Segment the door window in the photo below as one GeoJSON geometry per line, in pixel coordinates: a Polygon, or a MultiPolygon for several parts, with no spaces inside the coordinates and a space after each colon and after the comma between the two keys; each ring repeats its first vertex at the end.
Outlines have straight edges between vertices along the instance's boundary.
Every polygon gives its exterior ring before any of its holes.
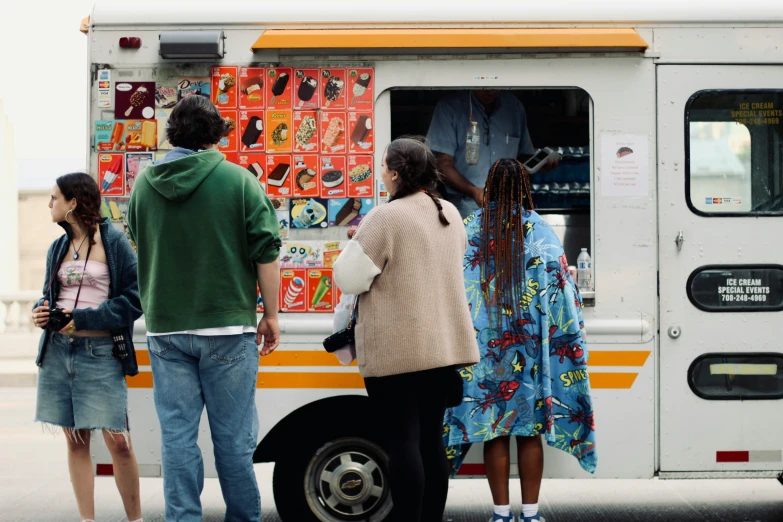
{"type": "Polygon", "coordinates": [[[783,214],[783,137],[783,91],[772,90],[758,91],[731,90],[727,91],[704,91],[694,94],[686,107],[686,196],[692,212],[706,216],[783,214]]]}

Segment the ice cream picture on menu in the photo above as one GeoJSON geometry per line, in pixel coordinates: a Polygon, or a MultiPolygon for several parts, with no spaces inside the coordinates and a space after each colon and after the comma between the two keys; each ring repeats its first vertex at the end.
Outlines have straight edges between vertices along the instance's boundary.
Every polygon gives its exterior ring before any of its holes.
{"type": "Polygon", "coordinates": [[[293,191],[294,197],[316,197],[320,196],[320,178],[318,175],[318,155],[294,155],[294,168],[293,191]]]}
{"type": "Polygon", "coordinates": [[[125,154],[98,154],[98,179],[101,195],[106,196],[125,196],[125,154]]]}
{"type": "Polygon", "coordinates": [[[246,110],[239,110],[240,128],[240,149],[242,152],[255,151],[263,151],[265,148],[264,127],[265,129],[264,118],[264,111],[246,110]]]}
{"type": "Polygon", "coordinates": [[[346,156],[320,156],[320,171],[321,193],[321,198],[340,198],[345,197],[346,193],[345,171],[346,171],[346,156]]]}
{"type": "Polygon", "coordinates": [[[212,84],[211,89],[213,103],[218,107],[233,108],[237,108],[237,91],[236,87],[238,72],[238,67],[233,67],[216,66],[211,69],[212,84]]]}
{"type": "Polygon", "coordinates": [[[266,71],[263,67],[239,67],[239,109],[265,109],[265,83],[264,83],[266,71]]]}
{"type": "Polygon", "coordinates": [[[290,154],[268,154],[266,157],[266,185],[267,194],[271,197],[281,197],[290,198],[292,195],[292,158],[290,154]]]}
{"type": "Polygon", "coordinates": [[[293,82],[291,77],[293,73],[293,68],[270,68],[267,72],[267,82],[268,90],[267,95],[268,99],[267,110],[282,109],[292,109],[292,86],[293,82]]]}
{"type": "Polygon", "coordinates": [[[266,151],[271,153],[292,152],[292,139],[293,135],[292,128],[292,111],[288,110],[268,110],[266,113],[266,129],[267,134],[266,141],[266,151]]]}
{"type": "Polygon", "coordinates": [[[155,82],[118,82],[115,86],[115,119],[153,119],[155,115],[155,102],[156,86],[155,82]]]}
{"type": "Polygon", "coordinates": [[[296,84],[295,99],[296,103],[294,109],[316,109],[320,107],[319,76],[319,69],[296,69],[294,73],[296,84]]]}
{"type": "Polygon", "coordinates": [[[318,152],[318,116],[317,111],[295,111],[293,116],[294,120],[294,128],[295,132],[294,141],[294,152],[318,152]]]}
{"type": "Polygon", "coordinates": [[[250,153],[246,154],[240,153],[238,156],[238,162],[239,166],[246,168],[253,176],[257,178],[264,188],[266,189],[265,169],[266,157],[264,154],[256,153],[250,153]]]}
{"type": "Polygon", "coordinates": [[[349,140],[348,144],[350,153],[372,153],[374,148],[373,117],[373,112],[352,112],[348,113],[349,131],[349,140]]]}
{"type": "Polygon", "coordinates": [[[374,96],[373,82],[374,70],[370,68],[365,68],[361,69],[348,69],[348,78],[350,89],[350,101],[348,105],[348,110],[371,110],[373,106],[374,96]]]}
{"type": "Polygon", "coordinates": [[[236,110],[219,110],[220,114],[226,125],[226,132],[218,143],[218,149],[223,152],[235,152],[238,150],[237,141],[237,125],[238,115],[236,110]]]}
{"type": "Polygon", "coordinates": [[[306,312],[306,292],[305,287],[306,269],[286,269],[281,271],[280,294],[280,310],[284,312],[306,312]]]}
{"type": "Polygon", "coordinates": [[[333,281],[331,269],[307,269],[307,312],[332,312],[334,300],[333,293],[333,281]]]}
{"type": "Polygon", "coordinates": [[[339,68],[333,68],[331,69],[321,69],[321,82],[323,85],[323,93],[321,107],[324,109],[346,109],[345,76],[346,70],[339,68]]]}
{"type": "Polygon", "coordinates": [[[321,130],[320,134],[322,143],[322,152],[332,154],[346,152],[346,138],[345,134],[346,128],[346,114],[343,112],[321,111],[320,115],[321,121],[321,130]]]}

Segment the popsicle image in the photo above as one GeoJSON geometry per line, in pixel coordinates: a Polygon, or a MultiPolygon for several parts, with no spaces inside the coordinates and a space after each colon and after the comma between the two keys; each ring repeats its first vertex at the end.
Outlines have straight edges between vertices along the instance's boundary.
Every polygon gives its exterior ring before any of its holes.
{"type": "Polygon", "coordinates": [[[142,106],[146,98],[148,92],[146,86],[141,86],[130,96],[130,107],[126,110],[125,115],[127,118],[135,108],[142,106]]]}
{"type": "Polygon", "coordinates": [[[117,121],[114,125],[111,137],[111,142],[114,146],[111,148],[118,149],[122,142],[122,137],[124,132],[125,126],[124,122],[117,121]]]}
{"type": "Polygon", "coordinates": [[[345,131],[345,127],[343,119],[339,117],[335,117],[330,120],[328,127],[322,140],[324,147],[324,151],[328,151],[332,147],[339,143],[343,136],[345,131]]]}
{"type": "Polygon", "coordinates": [[[156,148],[157,134],[157,127],[155,122],[151,121],[142,121],[141,138],[141,146],[149,150],[156,148]]]}
{"type": "Polygon", "coordinates": [[[342,93],[344,86],[344,81],[340,77],[336,76],[331,76],[327,82],[324,89],[324,95],[326,100],[325,105],[327,108],[330,104],[330,103],[338,99],[342,93]]]}
{"type": "Polygon", "coordinates": [[[119,156],[112,159],[103,178],[101,187],[102,191],[107,192],[118,176],[122,167],[123,156],[119,156]]]}
{"type": "Polygon", "coordinates": [[[263,130],[263,120],[257,116],[252,116],[247,125],[241,139],[242,143],[248,148],[254,148],[259,147],[258,140],[263,130]]]}
{"type": "MultiPolygon", "coordinates": [[[[365,115],[360,115],[358,120],[351,134],[350,138],[352,142],[360,146],[364,143],[372,128],[372,122],[371,118],[365,115]]],[[[367,148],[366,146],[361,148],[367,148]]]]}
{"type": "Polygon", "coordinates": [[[359,76],[357,81],[353,87],[353,98],[351,104],[353,105],[358,97],[360,97],[364,95],[371,81],[371,75],[368,73],[364,73],[359,76]]]}
{"type": "Polygon", "coordinates": [[[315,290],[313,297],[311,301],[311,306],[314,307],[318,304],[332,287],[332,281],[331,277],[327,276],[322,276],[315,290]]]}
{"type": "Polygon", "coordinates": [[[287,290],[285,295],[284,302],[287,307],[292,307],[295,301],[304,288],[304,281],[299,277],[294,277],[291,282],[287,290]]]}
{"type": "Polygon", "coordinates": [[[275,98],[283,93],[285,90],[289,80],[289,74],[284,72],[279,75],[276,80],[272,87],[272,92],[273,96],[271,100],[270,99],[270,104],[274,104],[275,98]]]}
{"type": "Polygon", "coordinates": [[[302,80],[299,86],[298,91],[298,97],[300,100],[298,107],[302,107],[305,102],[310,101],[315,93],[317,88],[317,81],[314,77],[310,76],[305,76],[302,80]]]}
{"type": "Polygon", "coordinates": [[[116,202],[112,200],[109,204],[110,211],[111,217],[114,221],[118,221],[121,219],[122,215],[118,206],[116,202]]]}

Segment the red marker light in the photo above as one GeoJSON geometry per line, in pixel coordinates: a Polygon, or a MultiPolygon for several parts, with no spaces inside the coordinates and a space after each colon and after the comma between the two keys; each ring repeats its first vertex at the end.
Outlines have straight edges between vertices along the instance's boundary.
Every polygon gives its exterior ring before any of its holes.
{"type": "Polygon", "coordinates": [[[120,48],[127,49],[137,49],[141,47],[141,39],[137,37],[122,37],[119,41],[120,48]]]}

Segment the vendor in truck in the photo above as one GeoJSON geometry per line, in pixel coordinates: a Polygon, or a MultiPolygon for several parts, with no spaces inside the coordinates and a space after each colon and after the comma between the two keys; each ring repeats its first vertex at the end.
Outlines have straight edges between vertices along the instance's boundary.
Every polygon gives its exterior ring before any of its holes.
{"type": "MultiPolygon", "coordinates": [[[[485,181],[491,166],[499,159],[524,159],[536,153],[528,131],[526,112],[522,103],[509,91],[488,90],[459,91],[449,94],[437,103],[427,136],[428,144],[437,157],[439,170],[442,174],[445,187],[444,197],[458,208],[463,218],[482,207],[485,181]],[[466,158],[467,137],[472,128],[471,122],[476,122],[479,136],[478,158],[466,158]]],[[[557,167],[556,161],[551,161],[540,171],[545,172],[557,167]]]]}

